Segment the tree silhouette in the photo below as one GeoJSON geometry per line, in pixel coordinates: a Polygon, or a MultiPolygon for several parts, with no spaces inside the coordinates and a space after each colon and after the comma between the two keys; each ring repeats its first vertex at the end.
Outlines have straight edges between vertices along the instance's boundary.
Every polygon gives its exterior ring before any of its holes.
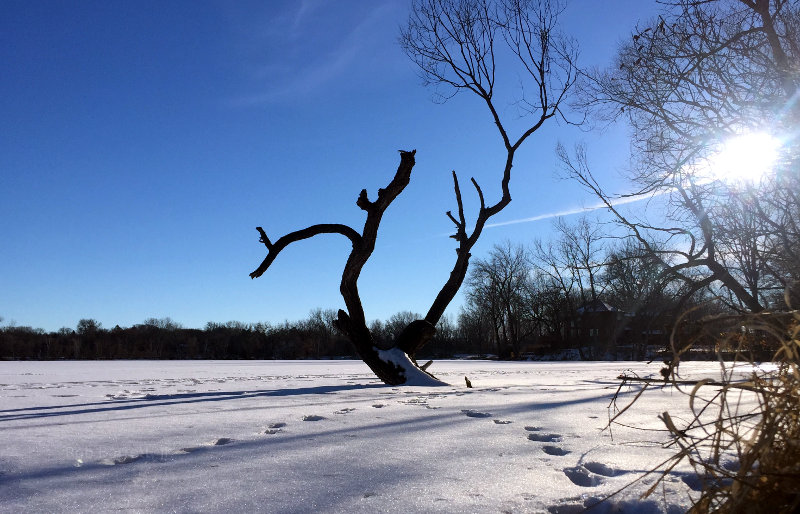
{"type": "Polygon", "coordinates": [[[446,213],[455,226],[456,258],[448,279],[441,288],[424,318],[409,322],[389,349],[379,349],[366,323],[357,283],[362,269],[372,254],[383,213],[408,184],[415,161],[415,151],[400,151],[400,163],[393,179],[371,201],[366,190],[361,191],[355,204],[367,214],[362,232],[341,224],[318,224],[287,234],[272,242],[261,226],[257,229],[268,252],[266,258],[250,276],[254,278],[261,276],[288,245],[321,234],[339,234],[350,240],[352,249],[343,270],[340,291],[347,310],[338,310],[337,326],[353,343],[358,354],[382,381],[391,385],[417,382],[436,383],[432,376],[416,364],[415,355],[435,334],[436,326],[466,277],[471,253],[489,219],[503,210],[511,200],[509,184],[515,155],[522,144],[548,120],[563,116],[559,107],[576,80],[574,64],[576,51],[570,42],[559,37],[555,31],[557,19],[562,10],[560,3],[513,0],[493,2],[486,0],[421,0],[413,3],[407,25],[401,32],[400,42],[404,51],[418,67],[426,84],[435,86],[440,99],[445,100],[460,91],[468,91],[478,96],[488,109],[507,152],[501,175],[501,197],[493,204],[487,204],[483,191],[475,179],[470,179],[481,203],[473,226],[468,227],[457,174],[452,172],[457,211],[446,213]],[[517,77],[523,76],[533,85],[534,97],[521,96],[517,105],[533,120],[515,140],[509,134],[494,103],[495,83],[497,76],[495,54],[501,48],[508,50],[518,63],[517,77]]]}

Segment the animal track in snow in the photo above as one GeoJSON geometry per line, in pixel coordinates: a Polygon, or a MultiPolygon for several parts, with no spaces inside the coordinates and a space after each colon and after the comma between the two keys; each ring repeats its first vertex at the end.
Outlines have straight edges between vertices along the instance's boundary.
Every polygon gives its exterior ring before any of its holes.
{"type": "Polygon", "coordinates": [[[336,414],[346,414],[355,410],[357,409],[353,408],[344,408],[342,409],[333,413],[336,414]]]}
{"type": "Polygon", "coordinates": [[[317,415],[304,415],[302,418],[303,421],[319,421],[327,419],[327,418],[317,415]]]}
{"type": "Polygon", "coordinates": [[[547,454],[553,456],[564,456],[572,452],[559,447],[547,445],[542,447],[542,451],[547,454]]]}
{"type": "Polygon", "coordinates": [[[108,400],[148,400],[157,399],[159,395],[155,395],[141,391],[133,390],[126,390],[128,389],[122,391],[115,394],[107,394],[105,395],[108,400]]]}
{"type": "Polygon", "coordinates": [[[524,430],[531,432],[538,432],[542,430],[541,427],[527,426],[526,427],[525,425],[524,430]]]}
{"type": "Polygon", "coordinates": [[[468,409],[462,409],[464,410],[460,411],[468,417],[479,418],[487,418],[492,416],[492,414],[490,413],[486,413],[468,409]]]}
{"type": "Polygon", "coordinates": [[[604,464],[597,462],[589,462],[582,465],[593,473],[607,477],[612,477],[621,475],[626,473],[625,471],[619,470],[614,469],[604,464]]]}
{"type": "Polygon", "coordinates": [[[530,433],[527,437],[530,441],[539,442],[547,442],[554,443],[562,441],[562,436],[559,434],[535,433],[530,433]]]}
{"type": "Polygon", "coordinates": [[[621,475],[626,471],[617,470],[598,462],[590,462],[573,467],[563,469],[566,476],[575,484],[582,487],[595,487],[605,483],[606,477],[613,477],[621,475]]]}
{"type": "Polygon", "coordinates": [[[511,424],[513,422],[509,420],[503,420],[495,419],[492,421],[496,424],[501,425],[511,424]]]}
{"type": "Polygon", "coordinates": [[[137,455],[135,456],[122,456],[111,459],[105,459],[99,462],[102,464],[109,466],[132,463],[140,460],[145,457],[142,455],[137,455]]]}
{"type": "Polygon", "coordinates": [[[602,477],[594,474],[581,465],[564,469],[563,471],[567,478],[576,485],[583,487],[596,487],[603,484],[606,480],[602,477]]]}
{"type": "MultiPolygon", "coordinates": [[[[192,453],[207,449],[214,446],[221,446],[228,445],[236,441],[231,438],[222,437],[200,446],[186,447],[166,453],[146,453],[135,455],[127,455],[103,459],[99,461],[100,465],[113,466],[133,463],[138,461],[165,462],[168,458],[192,453]]],[[[84,463],[78,460],[78,467],[84,463]]],[[[284,425],[278,423],[275,425],[284,425]]]]}
{"type": "MultiPolygon", "coordinates": [[[[165,462],[170,455],[177,455],[189,453],[189,451],[181,450],[169,453],[146,453],[135,455],[125,455],[112,458],[101,459],[98,464],[109,466],[123,465],[141,461],[156,462],[165,462]]],[[[80,460],[78,460],[77,467],[81,467],[84,463],[80,460]]]]}
{"type": "Polygon", "coordinates": [[[387,406],[386,404],[382,404],[378,403],[371,406],[374,408],[382,408],[387,406]]]}
{"type": "Polygon", "coordinates": [[[282,430],[286,425],[286,423],[280,422],[275,422],[277,423],[272,423],[268,425],[266,430],[262,434],[273,435],[282,432],[282,430]]]}

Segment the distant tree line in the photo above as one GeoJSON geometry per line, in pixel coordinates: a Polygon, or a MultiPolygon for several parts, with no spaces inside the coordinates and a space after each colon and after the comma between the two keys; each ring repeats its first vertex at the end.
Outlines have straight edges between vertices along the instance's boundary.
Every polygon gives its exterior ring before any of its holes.
{"type": "MultiPolygon", "coordinates": [[[[108,329],[94,319],[81,319],[75,328],[62,328],[54,332],[28,326],[0,325],[0,360],[115,359],[315,359],[356,357],[351,343],[332,326],[337,314],[335,310],[315,309],[303,320],[278,324],[230,321],[225,323],[208,322],[203,329],[186,328],[169,318],[150,318],[139,324],[125,328],[118,326],[108,329]]],[[[399,334],[408,319],[416,319],[412,313],[400,312],[385,322],[375,320],[371,326],[379,333],[382,342],[389,342],[399,334]]],[[[439,333],[429,350],[429,355],[445,355],[439,349],[454,348],[455,332],[449,320],[445,320],[439,333]]]]}
{"type": "MultiPolygon", "coordinates": [[[[539,357],[586,359],[648,359],[671,353],[670,335],[679,328],[681,336],[691,335],[692,321],[735,312],[742,306],[732,301],[724,285],[705,282],[702,288],[695,282],[676,277],[660,253],[658,243],[643,244],[635,238],[622,238],[603,232],[605,226],[583,217],[572,223],[559,218],[554,225],[554,237],[547,241],[537,240],[527,247],[509,242],[494,247],[484,258],[475,259],[465,283],[465,301],[457,317],[442,316],[434,338],[420,354],[420,358],[442,358],[463,355],[497,356],[500,360],[539,357]]],[[[315,359],[357,357],[351,342],[335,326],[337,312],[333,309],[315,309],[303,320],[278,324],[229,322],[223,323],[208,322],[203,329],[185,328],[169,318],[151,319],[127,328],[117,326],[107,329],[94,319],[81,319],[75,329],[63,328],[55,332],[14,325],[0,326],[0,359],[315,359]]],[[[389,349],[412,321],[420,318],[420,314],[402,310],[385,321],[374,320],[368,325],[377,346],[389,349]]],[[[705,321],[706,339],[693,337],[695,351],[700,355],[726,351],[718,343],[731,337],[722,337],[705,321]]],[[[771,310],[786,309],[785,298],[776,287],[774,294],[761,294],[760,301],[771,310]]],[[[759,349],[756,336],[751,349],[767,354],[770,349],[759,349]]],[[[792,265],[787,274],[796,274],[798,264],[792,265]]]]}
{"type": "Polygon", "coordinates": [[[546,242],[539,240],[527,247],[509,242],[494,247],[486,258],[474,261],[467,283],[466,301],[458,318],[459,332],[465,344],[481,352],[492,352],[504,360],[534,355],[558,355],[586,360],[603,359],[645,359],[668,353],[670,335],[679,319],[687,320],[725,311],[726,307],[716,300],[710,290],[693,291],[663,273],[663,265],[635,241],[611,237],[601,232],[601,225],[584,217],[571,224],[559,218],[555,224],[555,238],[546,242]]]}

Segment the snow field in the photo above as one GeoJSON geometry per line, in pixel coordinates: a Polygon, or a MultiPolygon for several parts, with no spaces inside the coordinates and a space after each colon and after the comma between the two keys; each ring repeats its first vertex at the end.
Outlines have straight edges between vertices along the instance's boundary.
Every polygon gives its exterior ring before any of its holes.
{"type": "MultiPolygon", "coordinates": [[[[618,374],[630,369],[640,376],[658,376],[659,364],[625,362],[563,363],[464,361],[436,361],[429,370],[452,387],[387,387],[378,382],[363,363],[354,361],[96,361],[88,362],[0,362],[0,512],[90,512],[120,510],[139,512],[542,512],[568,514],[580,511],[625,486],[671,455],[658,414],[668,409],[676,420],[687,410],[688,397],[671,387],[650,389],[620,420],[627,425],[607,430],[610,401],[619,387],[618,374]],[[468,376],[475,388],[466,389],[463,376],[468,376]]],[[[690,505],[690,495],[700,484],[687,468],[680,468],[666,478],[663,488],[646,500],[639,497],[656,479],[651,475],[596,507],[589,512],[684,512],[690,505]]],[[[718,377],[718,363],[682,363],[684,378],[718,377]]],[[[618,404],[622,406],[640,390],[637,385],[620,390],[618,404]]]]}

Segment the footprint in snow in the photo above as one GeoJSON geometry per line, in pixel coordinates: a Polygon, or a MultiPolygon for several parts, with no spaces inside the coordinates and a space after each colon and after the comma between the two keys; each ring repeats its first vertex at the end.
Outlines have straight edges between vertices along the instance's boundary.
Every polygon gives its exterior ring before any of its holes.
{"type": "Polygon", "coordinates": [[[137,455],[135,456],[124,456],[116,457],[112,459],[105,459],[100,462],[104,465],[110,466],[133,463],[140,460],[145,456],[141,455],[137,455]]]}
{"type": "Polygon", "coordinates": [[[328,419],[324,417],[317,415],[306,415],[302,417],[303,422],[304,421],[318,421],[328,419]]]}
{"type": "Polygon", "coordinates": [[[582,487],[595,487],[601,485],[605,482],[606,477],[613,477],[625,474],[625,471],[617,470],[598,462],[590,462],[573,467],[563,469],[566,476],[575,484],[582,487]]]}
{"type": "Polygon", "coordinates": [[[589,462],[582,465],[593,473],[607,477],[613,477],[621,475],[626,473],[625,471],[612,468],[602,463],[596,462],[589,462]]]}
{"type": "Polygon", "coordinates": [[[220,438],[215,440],[212,444],[214,446],[220,446],[229,444],[233,442],[233,439],[229,438],[220,438]]]}
{"type": "Polygon", "coordinates": [[[273,435],[282,432],[282,428],[286,426],[286,423],[273,423],[269,425],[268,425],[267,429],[263,432],[264,434],[273,435]]]}
{"type": "Polygon", "coordinates": [[[464,410],[460,411],[468,417],[477,418],[487,418],[492,416],[492,414],[490,413],[486,413],[473,410],[465,409],[464,410]]]}
{"type": "Polygon", "coordinates": [[[556,443],[562,441],[562,436],[559,434],[535,433],[536,432],[528,434],[527,438],[531,441],[538,442],[545,442],[556,443]]]}
{"type": "Polygon", "coordinates": [[[565,468],[563,471],[567,478],[576,485],[583,487],[596,487],[605,483],[605,479],[602,477],[592,473],[583,466],[575,466],[577,467],[565,468]]]}
{"type": "Polygon", "coordinates": [[[501,425],[511,424],[513,422],[509,420],[503,420],[495,419],[492,421],[496,424],[501,425]]]}
{"type": "MultiPolygon", "coordinates": [[[[182,450],[170,453],[171,454],[159,453],[147,453],[136,455],[127,455],[104,459],[99,461],[99,464],[108,466],[112,466],[128,464],[140,461],[154,462],[158,462],[162,463],[167,461],[169,455],[176,455],[190,453],[187,451],[182,450]]],[[[81,467],[84,463],[80,458],[77,462],[77,467],[81,467]]]]}
{"type": "Polygon", "coordinates": [[[525,425],[524,430],[531,432],[538,432],[542,430],[541,427],[530,426],[526,426],[525,425]]]}
{"type": "Polygon", "coordinates": [[[382,408],[386,406],[386,404],[382,404],[378,403],[371,406],[374,408],[382,408]]]}
{"type": "Polygon", "coordinates": [[[582,503],[569,503],[567,504],[555,505],[548,507],[547,512],[550,514],[582,514],[587,511],[587,506],[582,503]]]}
{"type": "Polygon", "coordinates": [[[542,447],[542,451],[547,454],[553,456],[564,456],[572,452],[559,447],[547,445],[542,447]]]}
{"type": "Polygon", "coordinates": [[[353,408],[344,408],[342,409],[333,413],[336,414],[346,414],[355,410],[357,409],[353,408]]]}

